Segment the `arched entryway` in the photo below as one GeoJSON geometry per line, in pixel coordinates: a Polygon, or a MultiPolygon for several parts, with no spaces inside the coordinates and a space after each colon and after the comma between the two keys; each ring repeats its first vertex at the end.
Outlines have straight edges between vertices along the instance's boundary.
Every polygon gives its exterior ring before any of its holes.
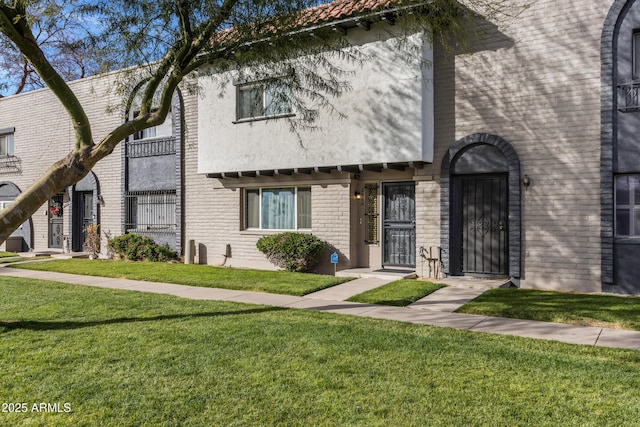
{"type": "MultiPolygon", "coordinates": [[[[33,223],[31,217],[29,220],[22,224],[9,238],[6,246],[7,250],[18,251],[30,251],[33,247],[33,223]]],[[[21,192],[19,188],[12,182],[0,182],[0,207],[2,209],[17,197],[21,192]]]]}
{"type": "Polygon", "coordinates": [[[99,203],[98,198],[99,194],[99,185],[97,177],[93,172],[89,172],[83,179],[68,189],[68,194],[71,207],[71,215],[67,218],[68,223],[69,237],[71,244],[71,250],[77,252],[82,252],[86,235],[85,231],[88,224],[99,224],[99,203]]]}
{"type": "Polygon", "coordinates": [[[602,290],[606,292],[640,294],[640,284],[638,280],[637,261],[640,256],[640,231],[636,225],[638,220],[634,214],[640,205],[640,201],[636,195],[640,184],[640,144],[637,139],[640,128],[639,103],[640,85],[640,32],[640,0],[614,0],[603,25],[601,40],[601,197],[601,264],[602,290]]]}
{"type": "Polygon", "coordinates": [[[518,157],[512,146],[503,139],[495,135],[478,133],[463,138],[450,147],[443,159],[441,181],[442,219],[441,242],[443,250],[442,260],[445,274],[453,275],[509,276],[518,279],[521,275],[521,242],[520,165],[518,157]]]}

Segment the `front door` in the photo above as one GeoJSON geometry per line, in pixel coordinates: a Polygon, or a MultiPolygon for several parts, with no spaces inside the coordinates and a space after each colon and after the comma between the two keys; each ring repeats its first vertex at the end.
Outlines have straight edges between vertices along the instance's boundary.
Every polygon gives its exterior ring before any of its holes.
{"type": "Polygon", "coordinates": [[[86,239],[86,227],[89,225],[94,223],[93,202],[93,192],[90,191],[74,192],[74,216],[73,221],[74,225],[73,240],[73,250],[80,252],[84,250],[83,246],[86,239]]]}
{"type": "Polygon", "coordinates": [[[462,175],[460,179],[461,213],[461,265],[463,274],[508,275],[508,255],[507,240],[508,229],[507,214],[508,210],[507,197],[508,191],[506,175],[488,175],[466,176],[462,175]]]}
{"type": "Polygon", "coordinates": [[[415,249],[416,245],[415,218],[415,183],[411,182],[383,184],[383,266],[415,267],[416,259],[415,249]]]}
{"type": "Polygon", "coordinates": [[[49,229],[49,247],[54,248],[63,249],[63,194],[57,194],[50,199],[48,211],[49,229]]]}

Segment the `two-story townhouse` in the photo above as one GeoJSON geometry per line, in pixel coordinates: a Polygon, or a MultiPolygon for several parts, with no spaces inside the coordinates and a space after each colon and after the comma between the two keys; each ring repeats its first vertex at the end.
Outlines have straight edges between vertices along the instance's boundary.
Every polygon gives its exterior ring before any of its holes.
{"type": "MultiPolygon", "coordinates": [[[[640,276],[634,267],[640,254],[640,195],[638,71],[640,7],[635,0],[585,0],[559,3],[549,0],[523,0],[518,15],[502,27],[480,21],[484,33],[460,52],[446,52],[437,44],[424,43],[421,54],[408,61],[396,48],[392,5],[369,10],[370,20],[355,14],[354,1],[339,0],[319,8],[326,21],[370,58],[360,64],[342,64],[353,72],[350,89],[334,101],[346,118],[320,113],[317,130],[291,133],[286,121],[297,112],[285,103],[270,104],[273,93],[258,82],[242,80],[232,71],[211,79],[203,72],[198,95],[175,95],[171,126],[158,127],[154,140],[150,134],[131,138],[119,152],[99,164],[90,178],[61,196],[63,233],[73,245],[74,218],[87,218],[90,204],[103,230],[156,232],[155,237],[182,250],[190,240],[196,244],[197,263],[273,268],[255,246],[258,237],[288,229],[315,234],[328,242],[329,253],[339,253],[339,268],[397,268],[423,275],[509,276],[515,285],[532,288],[640,293],[640,276]],[[162,145],[169,135],[174,147],[162,145]],[[225,92],[215,85],[225,81],[225,92]]],[[[0,201],[6,202],[35,178],[35,172],[66,152],[71,137],[68,122],[47,90],[0,99],[0,148],[9,154],[1,167],[0,201]]],[[[22,232],[29,248],[51,248],[56,224],[50,213],[59,205],[55,200],[22,232]]],[[[94,98],[90,115],[107,130],[124,118],[105,114],[105,101],[99,95],[104,76],[71,83],[94,98]]],[[[327,255],[318,270],[332,271],[327,255]]]]}
{"type": "MultiPolygon", "coordinates": [[[[182,152],[184,145],[184,133],[182,127],[182,99],[179,92],[175,94],[170,117],[161,125],[132,136],[101,162],[81,181],[55,196],[13,234],[3,246],[9,251],[62,252],[83,252],[86,225],[99,223],[103,241],[109,236],[133,231],[148,236],[179,251],[182,245],[182,152]]],[[[53,162],[62,158],[74,147],[74,133],[65,110],[49,89],[43,89],[0,99],[0,207],[5,207],[24,189],[33,183],[53,162]]],[[[115,94],[120,72],[69,82],[85,109],[92,124],[93,136],[97,138],[111,131],[124,120],[121,105],[122,100],[115,94]]]]}
{"type": "MultiPolygon", "coordinates": [[[[0,199],[3,206],[8,204],[22,191],[30,185],[54,162],[62,158],[74,147],[74,133],[65,110],[49,89],[44,89],[0,99],[0,131],[4,140],[11,143],[4,146],[0,158],[0,199]]],[[[104,230],[120,231],[120,190],[121,170],[119,157],[113,156],[96,166],[82,181],[66,191],[55,196],[13,234],[4,245],[7,250],[18,251],[82,251],[84,227],[89,224],[101,223],[104,230]]],[[[81,102],[87,106],[87,114],[94,125],[94,132],[98,134],[107,131],[121,120],[119,116],[107,114],[107,106],[118,101],[110,93],[110,79],[102,77],[94,77],[69,83],[81,102]]]]}
{"type": "MultiPolygon", "coordinates": [[[[260,236],[284,230],[310,232],[326,240],[339,256],[339,268],[398,268],[415,270],[422,276],[435,257],[443,275],[507,276],[519,287],[639,293],[640,277],[633,265],[639,254],[635,193],[638,169],[636,62],[639,21],[635,1],[587,0],[560,3],[548,0],[513,2],[519,14],[503,26],[481,21],[482,34],[461,52],[452,53],[425,42],[422,59],[433,60],[431,69],[398,60],[393,45],[394,21],[375,19],[367,26],[349,12],[353,2],[340,1],[320,7],[328,25],[338,26],[350,43],[365,51],[373,59],[353,69],[352,90],[335,100],[347,117],[343,121],[321,114],[318,132],[288,133],[285,117],[296,110],[268,109],[269,90],[256,90],[255,82],[238,80],[232,71],[220,77],[232,88],[220,96],[213,81],[203,76],[198,104],[198,159],[187,158],[187,190],[186,239],[194,239],[201,251],[200,262],[238,266],[269,266],[254,244],[260,236]],[[264,105],[256,111],[246,105],[248,99],[261,99],[264,105]],[[620,110],[622,90],[632,100],[620,110]]],[[[318,269],[330,270],[327,257],[318,269]]]]}

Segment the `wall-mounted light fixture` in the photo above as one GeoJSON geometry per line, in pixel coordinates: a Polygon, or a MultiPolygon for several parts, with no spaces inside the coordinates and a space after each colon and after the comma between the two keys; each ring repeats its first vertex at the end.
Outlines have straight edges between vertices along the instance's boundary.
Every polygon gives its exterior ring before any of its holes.
{"type": "Polygon", "coordinates": [[[360,192],[356,191],[354,194],[355,199],[357,200],[361,200],[362,198],[362,194],[360,192]]]}
{"type": "Polygon", "coordinates": [[[97,199],[100,204],[103,205],[104,205],[104,199],[102,195],[100,193],[98,196],[97,194],[97,199]]]}
{"type": "Polygon", "coordinates": [[[526,191],[531,184],[531,181],[528,175],[524,175],[524,176],[522,179],[522,183],[526,191]]]}

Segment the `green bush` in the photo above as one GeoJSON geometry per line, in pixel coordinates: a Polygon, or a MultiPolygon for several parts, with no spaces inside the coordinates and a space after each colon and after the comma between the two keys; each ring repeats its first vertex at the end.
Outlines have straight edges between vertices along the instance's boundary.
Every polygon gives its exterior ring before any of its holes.
{"type": "Polygon", "coordinates": [[[282,233],[263,237],[259,239],[256,246],[262,252],[266,255],[267,259],[279,267],[288,271],[299,272],[308,271],[316,265],[325,248],[325,243],[314,235],[292,232],[282,233]]]}
{"type": "Polygon", "coordinates": [[[141,261],[164,262],[178,258],[175,251],[166,246],[156,244],[151,238],[133,233],[127,233],[119,236],[110,240],[107,244],[120,259],[132,261],[141,261]]]}

